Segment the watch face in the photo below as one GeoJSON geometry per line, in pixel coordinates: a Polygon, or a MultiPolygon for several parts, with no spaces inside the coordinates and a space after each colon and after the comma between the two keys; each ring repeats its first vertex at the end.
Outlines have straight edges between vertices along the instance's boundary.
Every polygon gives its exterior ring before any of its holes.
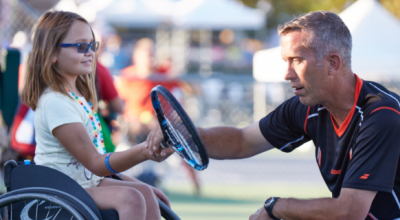
{"type": "Polygon", "coordinates": [[[271,199],[269,199],[265,202],[264,206],[267,207],[269,207],[273,201],[272,197],[271,199]]]}

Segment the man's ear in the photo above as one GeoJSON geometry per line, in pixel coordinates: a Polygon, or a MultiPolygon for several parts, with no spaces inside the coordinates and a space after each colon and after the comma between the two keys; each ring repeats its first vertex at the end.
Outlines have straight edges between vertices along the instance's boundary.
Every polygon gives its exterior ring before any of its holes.
{"type": "Polygon", "coordinates": [[[329,75],[333,75],[338,72],[342,64],[342,60],[339,54],[333,53],[332,53],[328,55],[329,63],[329,67],[328,71],[329,75]]]}

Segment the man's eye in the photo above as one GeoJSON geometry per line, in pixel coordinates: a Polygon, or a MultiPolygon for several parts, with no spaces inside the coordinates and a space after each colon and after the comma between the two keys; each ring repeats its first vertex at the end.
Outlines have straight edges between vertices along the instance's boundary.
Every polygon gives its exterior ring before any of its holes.
{"type": "Polygon", "coordinates": [[[298,64],[301,63],[301,59],[293,59],[293,62],[298,64]]]}

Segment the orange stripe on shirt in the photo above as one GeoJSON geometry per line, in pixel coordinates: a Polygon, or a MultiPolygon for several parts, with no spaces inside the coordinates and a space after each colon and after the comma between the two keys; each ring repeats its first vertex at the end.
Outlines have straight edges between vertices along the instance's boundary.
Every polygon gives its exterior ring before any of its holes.
{"type": "Polygon", "coordinates": [[[310,107],[308,107],[308,108],[305,120],[304,126],[304,130],[307,135],[308,135],[307,130],[306,132],[306,127],[307,123],[310,110],[310,107]]]}
{"type": "Polygon", "coordinates": [[[370,113],[371,114],[379,110],[385,109],[394,111],[395,112],[400,115],[400,112],[390,107],[380,107],[378,108],[377,108],[370,113]]]}
{"type": "Polygon", "coordinates": [[[330,117],[331,116],[332,123],[335,131],[339,138],[340,137],[343,135],[347,128],[350,123],[355,111],[357,103],[360,93],[363,84],[363,80],[361,79],[356,75],[355,76],[357,81],[356,84],[354,102],[352,108],[350,111],[342,124],[339,128],[337,128],[334,122],[335,121],[331,113],[330,117]]]}

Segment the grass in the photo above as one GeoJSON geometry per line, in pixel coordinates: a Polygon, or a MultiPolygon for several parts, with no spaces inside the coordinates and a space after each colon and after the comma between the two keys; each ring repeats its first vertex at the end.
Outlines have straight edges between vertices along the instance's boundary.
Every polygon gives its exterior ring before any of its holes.
{"type": "Polygon", "coordinates": [[[227,186],[221,185],[206,185],[202,186],[202,191],[201,196],[197,197],[192,194],[190,186],[186,185],[170,185],[164,187],[170,199],[173,211],[182,219],[199,220],[209,219],[212,220],[231,220],[248,219],[250,215],[257,211],[262,205],[266,198],[273,196],[287,197],[304,198],[309,198],[330,197],[331,195],[326,186],[302,186],[280,185],[231,185],[227,186]]]}

